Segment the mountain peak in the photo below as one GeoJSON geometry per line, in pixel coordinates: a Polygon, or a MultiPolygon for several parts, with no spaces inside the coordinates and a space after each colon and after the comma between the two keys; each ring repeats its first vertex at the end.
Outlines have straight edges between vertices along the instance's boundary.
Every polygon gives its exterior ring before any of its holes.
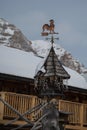
{"type": "Polygon", "coordinates": [[[5,44],[7,46],[15,48],[26,51],[31,51],[35,53],[31,46],[31,42],[24,36],[20,29],[18,29],[15,25],[11,24],[10,24],[5,20],[2,18],[0,18],[0,44],[5,44]]]}

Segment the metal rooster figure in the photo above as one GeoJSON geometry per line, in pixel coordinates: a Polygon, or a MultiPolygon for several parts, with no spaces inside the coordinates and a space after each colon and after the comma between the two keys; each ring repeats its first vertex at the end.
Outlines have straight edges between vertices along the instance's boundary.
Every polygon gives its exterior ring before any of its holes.
{"type": "Polygon", "coordinates": [[[42,28],[44,33],[45,30],[49,30],[51,32],[49,33],[54,33],[54,27],[55,29],[54,20],[52,18],[50,21],[50,25],[46,24],[44,24],[42,28]]]}
{"type": "MultiPolygon", "coordinates": [[[[4,125],[6,126],[11,125],[15,122],[20,119],[24,120],[27,123],[24,125],[19,125],[18,127],[10,129],[13,130],[18,130],[18,129],[26,127],[30,129],[28,130],[64,130],[63,124],[65,123],[65,120],[61,122],[61,116],[62,116],[64,120],[65,115],[66,116],[68,117],[69,113],[62,112],[58,110],[58,102],[55,98],[54,96],[54,99],[52,95],[53,93],[49,96],[50,95],[45,95],[44,91],[43,90],[43,94],[46,96],[42,98],[42,102],[38,105],[33,108],[31,108],[31,109],[27,111],[23,114],[20,113],[9,104],[0,97],[0,102],[1,100],[3,104],[7,106],[7,107],[18,115],[18,117],[13,120],[12,120],[6,124],[4,125]],[[36,114],[34,114],[35,118],[38,117],[38,118],[33,121],[29,120],[26,116],[28,114],[34,113],[33,112],[35,113],[36,111],[36,114]],[[38,115],[40,113],[42,113],[40,117],[39,118],[38,115]]],[[[54,26],[54,21],[52,18],[50,21],[50,25],[46,24],[43,25],[42,30],[43,28],[42,36],[46,36],[51,35],[51,38],[47,38],[47,39],[51,39],[51,42],[53,46],[54,40],[55,39],[53,35],[59,33],[55,33],[54,30],[55,24],[54,26]]]]}
{"type": "Polygon", "coordinates": [[[42,34],[41,32],[42,36],[48,36],[50,34],[59,34],[54,31],[55,27],[54,20],[52,19],[48,21],[51,23],[49,24],[44,24],[42,27],[42,34]]]}
{"type": "Polygon", "coordinates": [[[59,34],[59,33],[54,31],[55,27],[54,20],[52,19],[48,21],[51,23],[49,24],[44,24],[42,27],[42,31],[41,35],[44,36],[52,35],[51,36],[51,38],[46,38],[46,40],[51,39],[51,43],[53,44],[55,39],[58,40],[60,39],[58,38],[54,38],[53,34],[54,35],[55,34],[59,34]]]}

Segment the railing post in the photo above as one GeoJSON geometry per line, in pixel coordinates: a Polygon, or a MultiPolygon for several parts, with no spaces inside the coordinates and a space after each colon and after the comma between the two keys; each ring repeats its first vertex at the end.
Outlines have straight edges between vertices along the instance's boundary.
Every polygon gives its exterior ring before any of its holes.
{"type": "MultiPolygon", "coordinates": [[[[35,107],[35,97],[33,95],[32,98],[31,108],[35,107]]],[[[31,117],[31,121],[35,120],[34,119],[34,114],[36,113],[32,113],[30,117],[31,117]]]]}
{"type": "Polygon", "coordinates": [[[58,103],[58,109],[60,112],[61,108],[61,100],[59,100],[58,103]]]}
{"type": "MultiPolygon", "coordinates": [[[[0,120],[3,120],[4,112],[4,102],[3,104],[0,100],[0,120]]],[[[6,93],[2,92],[1,91],[0,96],[4,101],[5,97],[5,94],[6,93]]]]}
{"type": "Polygon", "coordinates": [[[83,116],[84,112],[83,108],[83,104],[81,104],[80,115],[80,119],[81,127],[83,127],[83,116]]]}

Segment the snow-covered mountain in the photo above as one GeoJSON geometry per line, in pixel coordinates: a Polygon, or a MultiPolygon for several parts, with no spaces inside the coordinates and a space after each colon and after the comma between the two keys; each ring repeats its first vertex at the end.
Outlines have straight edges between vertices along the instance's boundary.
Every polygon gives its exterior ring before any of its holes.
{"type": "Polygon", "coordinates": [[[5,44],[7,46],[19,49],[26,51],[30,51],[28,52],[33,51],[35,53],[32,48],[31,46],[31,42],[26,38],[20,30],[21,29],[18,29],[15,25],[11,24],[10,24],[5,20],[1,18],[0,19],[0,44],[5,44]]]}
{"type": "MultiPolygon", "coordinates": [[[[28,40],[23,34],[20,29],[18,29],[15,25],[11,24],[10,24],[5,20],[1,18],[0,19],[0,44],[4,44],[6,46],[19,49],[25,51],[32,52],[36,55],[40,56],[41,57],[45,57],[46,54],[50,48],[50,46],[51,46],[49,42],[41,40],[33,41],[28,40]]],[[[87,73],[87,69],[85,69],[85,67],[78,61],[68,52],[63,48],[59,45],[58,44],[54,44],[54,48],[57,55],[59,59],[63,64],[64,65],[67,67],[68,67],[80,73],[84,73],[83,72],[87,73]]]]}
{"type": "MultiPolygon", "coordinates": [[[[77,60],[68,52],[62,47],[58,44],[55,44],[54,42],[54,48],[59,60],[61,61],[64,66],[65,64],[65,66],[70,68],[80,73],[84,73],[85,72],[86,74],[87,70],[84,66],[85,65],[83,65],[77,60]]],[[[32,41],[32,44],[31,45],[33,49],[37,52],[38,56],[45,57],[50,48],[51,44],[50,42],[39,40],[35,40],[37,41],[32,41]]]]}

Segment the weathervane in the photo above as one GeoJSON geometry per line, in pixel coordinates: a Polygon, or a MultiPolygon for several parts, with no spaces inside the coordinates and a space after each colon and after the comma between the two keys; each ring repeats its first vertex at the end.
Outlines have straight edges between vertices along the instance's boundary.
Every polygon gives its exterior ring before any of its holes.
{"type": "Polygon", "coordinates": [[[57,40],[60,38],[54,38],[53,34],[54,35],[55,34],[59,34],[59,33],[54,31],[55,26],[54,21],[52,18],[50,21],[49,19],[50,24],[45,24],[42,26],[42,30],[43,30],[41,34],[42,36],[46,36],[51,35],[51,38],[46,38],[46,40],[51,39],[51,43],[53,44],[54,43],[54,39],[58,39],[57,40]]]}

